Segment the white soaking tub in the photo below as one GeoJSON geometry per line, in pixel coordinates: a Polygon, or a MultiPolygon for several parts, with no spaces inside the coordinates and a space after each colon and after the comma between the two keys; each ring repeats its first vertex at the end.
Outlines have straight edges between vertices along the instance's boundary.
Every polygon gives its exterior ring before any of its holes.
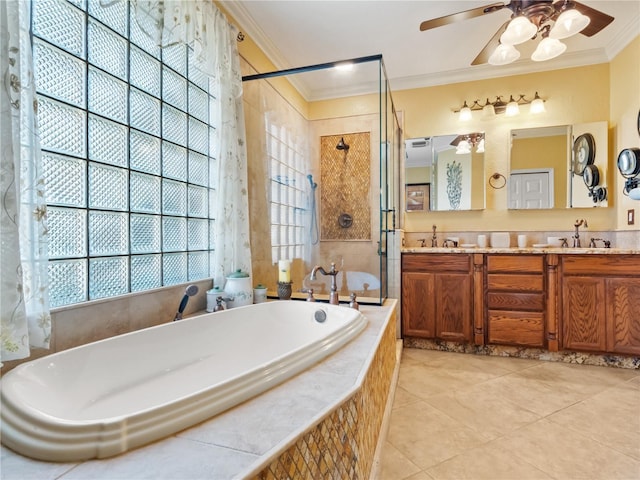
{"type": "Polygon", "coordinates": [[[47,461],[75,461],[112,456],[165,437],[216,415],[286,380],[339,349],[366,328],[367,319],[358,310],[316,302],[276,301],[217,312],[157,326],[77,347],[22,364],[5,375],[0,382],[2,408],[0,412],[2,444],[26,456],[47,461]]]}

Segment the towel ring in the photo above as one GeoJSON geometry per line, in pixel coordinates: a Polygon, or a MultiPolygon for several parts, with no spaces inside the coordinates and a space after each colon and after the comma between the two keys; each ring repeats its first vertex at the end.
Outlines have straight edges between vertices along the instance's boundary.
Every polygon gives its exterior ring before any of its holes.
{"type": "Polygon", "coordinates": [[[507,181],[505,176],[499,173],[494,173],[489,179],[489,184],[492,188],[496,189],[500,189],[504,187],[505,186],[507,181]]]}

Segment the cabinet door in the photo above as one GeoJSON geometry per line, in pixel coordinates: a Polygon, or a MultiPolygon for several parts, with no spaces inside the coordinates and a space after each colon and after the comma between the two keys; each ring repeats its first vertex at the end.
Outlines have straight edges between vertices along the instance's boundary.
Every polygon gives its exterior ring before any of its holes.
{"type": "Polygon", "coordinates": [[[436,309],[435,313],[436,323],[436,337],[445,340],[460,342],[470,341],[471,323],[472,290],[471,276],[467,274],[436,274],[436,309]]]}
{"type": "Polygon", "coordinates": [[[601,278],[575,276],[577,277],[565,277],[563,284],[563,347],[569,349],[604,352],[606,348],[605,309],[605,280],[601,278]]]}
{"type": "Polygon", "coordinates": [[[606,280],[607,310],[607,351],[618,353],[640,355],[640,279],[634,278],[610,278],[606,280]]]}
{"type": "Polygon", "coordinates": [[[420,337],[435,338],[435,301],[434,297],[435,281],[434,274],[414,272],[406,272],[402,274],[402,325],[403,335],[420,337]]]}

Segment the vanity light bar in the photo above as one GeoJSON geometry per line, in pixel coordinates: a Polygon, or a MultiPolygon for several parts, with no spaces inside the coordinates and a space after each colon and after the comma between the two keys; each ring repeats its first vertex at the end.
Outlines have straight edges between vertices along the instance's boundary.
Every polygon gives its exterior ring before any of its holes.
{"type": "Polygon", "coordinates": [[[515,97],[510,94],[508,102],[503,101],[501,96],[497,96],[495,101],[491,102],[487,97],[485,104],[481,104],[479,100],[475,100],[469,107],[465,99],[461,108],[453,111],[459,114],[459,120],[464,122],[472,119],[472,111],[483,111],[484,115],[489,117],[498,114],[505,114],[505,116],[513,116],[519,114],[519,107],[523,105],[530,105],[530,113],[535,114],[545,112],[544,100],[535,92],[534,99],[528,100],[523,93],[515,97]]]}

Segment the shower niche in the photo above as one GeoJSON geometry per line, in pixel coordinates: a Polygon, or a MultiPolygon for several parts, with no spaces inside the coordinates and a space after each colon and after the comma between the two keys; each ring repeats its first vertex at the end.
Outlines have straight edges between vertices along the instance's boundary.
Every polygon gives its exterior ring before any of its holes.
{"type": "Polygon", "coordinates": [[[401,133],[381,55],[365,57],[265,73],[255,72],[247,62],[243,64],[243,90],[248,160],[252,263],[252,279],[267,286],[269,296],[275,296],[278,278],[277,265],[279,260],[291,260],[292,298],[307,298],[306,289],[313,288],[316,300],[328,300],[331,278],[321,276],[312,282],[308,276],[315,265],[323,266],[327,271],[334,262],[339,273],[336,278],[340,302],[349,303],[351,293],[356,293],[359,304],[382,304],[388,295],[387,260],[387,240],[395,231],[400,197],[398,192],[401,133]]]}

